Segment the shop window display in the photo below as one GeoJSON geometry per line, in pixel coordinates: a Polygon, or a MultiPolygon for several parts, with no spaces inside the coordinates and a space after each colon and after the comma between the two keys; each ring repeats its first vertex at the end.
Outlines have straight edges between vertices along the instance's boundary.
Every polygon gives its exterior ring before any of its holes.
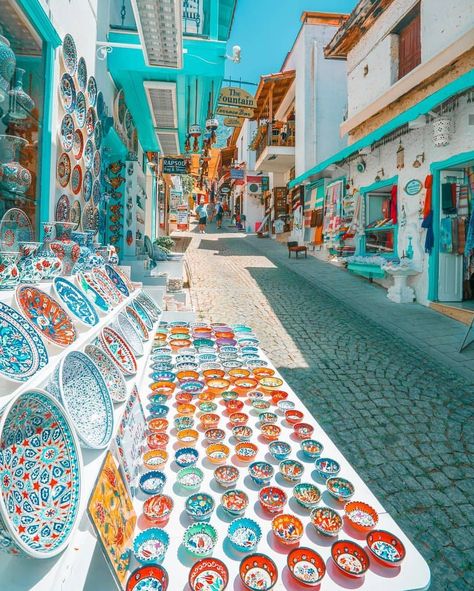
{"type": "Polygon", "coordinates": [[[370,254],[391,255],[396,254],[395,250],[396,246],[396,225],[393,220],[392,201],[393,197],[391,187],[384,188],[383,192],[366,193],[366,212],[365,253],[370,254]]]}

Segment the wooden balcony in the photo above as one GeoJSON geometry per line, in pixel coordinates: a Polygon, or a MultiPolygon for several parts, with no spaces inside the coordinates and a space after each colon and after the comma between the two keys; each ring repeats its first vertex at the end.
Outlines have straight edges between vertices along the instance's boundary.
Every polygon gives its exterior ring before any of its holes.
{"type": "Polygon", "coordinates": [[[270,124],[263,125],[258,129],[256,137],[251,147],[256,151],[256,169],[265,172],[284,172],[290,169],[294,165],[295,157],[295,125],[294,121],[284,122],[277,121],[270,124]]]}

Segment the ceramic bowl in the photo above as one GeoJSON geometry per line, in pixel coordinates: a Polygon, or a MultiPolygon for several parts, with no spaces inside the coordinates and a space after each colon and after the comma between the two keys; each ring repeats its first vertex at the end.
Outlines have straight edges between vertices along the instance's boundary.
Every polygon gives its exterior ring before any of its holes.
{"type": "Polygon", "coordinates": [[[177,411],[180,415],[185,416],[192,417],[196,411],[196,407],[194,404],[188,403],[178,403],[177,406],[177,411]]]}
{"type": "Polygon", "coordinates": [[[282,512],[287,501],[287,494],[281,489],[277,487],[273,486],[268,486],[261,489],[259,493],[259,501],[263,509],[272,514],[282,512]]]}
{"type": "Polygon", "coordinates": [[[164,394],[168,396],[171,396],[176,388],[176,384],[172,382],[166,381],[156,381],[150,384],[150,388],[153,392],[158,393],[164,394]]]}
{"type": "Polygon", "coordinates": [[[234,515],[242,515],[245,511],[249,504],[249,498],[245,492],[237,489],[232,489],[224,493],[221,498],[221,505],[229,514],[234,515]]]}
{"type": "Polygon", "coordinates": [[[190,571],[188,581],[191,591],[224,591],[228,584],[229,580],[229,575],[227,567],[220,559],[213,558],[211,559],[204,559],[200,560],[193,565],[190,571]]]}
{"type": "Polygon", "coordinates": [[[165,450],[157,449],[148,451],[143,454],[143,463],[146,468],[150,470],[163,470],[168,460],[168,454],[165,450]]]}
{"type": "Polygon", "coordinates": [[[164,558],[169,545],[169,536],[167,532],[159,528],[150,528],[141,532],[135,536],[133,544],[133,553],[137,561],[142,564],[154,564],[164,558]]]}
{"type": "Polygon", "coordinates": [[[151,495],[155,495],[161,493],[166,482],[167,478],[162,472],[154,470],[143,473],[139,480],[139,488],[146,494],[151,495]]]}
{"type": "Polygon", "coordinates": [[[168,429],[169,423],[169,422],[166,418],[162,418],[158,417],[159,418],[153,418],[149,419],[147,424],[149,431],[154,432],[164,432],[168,429]]]}
{"type": "Polygon", "coordinates": [[[242,426],[246,425],[249,419],[249,417],[246,413],[236,412],[237,413],[233,413],[229,416],[229,420],[230,424],[234,427],[237,426],[242,426]]]}
{"type": "Polygon", "coordinates": [[[220,379],[224,378],[225,374],[224,370],[220,369],[208,369],[201,372],[203,373],[203,377],[207,380],[218,379],[220,379]]]}
{"type": "Polygon", "coordinates": [[[271,368],[265,367],[254,367],[252,371],[253,375],[258,379],[260,379],[264,377],[271,377],[275,374],[275,370],[271,368]]]}
{"type": "Polygon", "coordinates": [[[287,458],[291,452],[291,446],[287,442],[281,441],[272,441],[269,446],[269,451],[273,458],[279,461],[281,461],[287,458]]]}
{"type": "Polygon", "coordinates": [[[209,338],[196,338],[198,339],[194,339],[193,343],[196,348],[204,347],[208,347],[212,348],[216,345],[215,344],[214,340],[209,338]]]}
{"type": "Polygon", "coordinates": [[[185,508],[186,513],[195,521],[204,521],[209,519],[215,507],[215,502],[212,496],[206,493],[194,493],[186,499],[185,508]]]}
{"type": "MultiPolygon", "coordinates": [[[[174,367],[172,363],[170,362],[156,362],[151,365],[151,369],[155,372],[168,372],[172,373],[173,367],[174,367]]],[[[152,379],[156,380],[156,378],[153,378],[153,372],[151,375],[152,379]]]]}
{"type": "Polygon", "coordinates": [[[162,522],[168,519],[174,505],[172,498],[167,495],[159,494],[151,497],[144,502],[143,508],[143,512],[146,518],[153,522],[162,522]]]}
{"type": "Polygon", "coordinates": [[[317,532],[325,536],[337,536],[343,526],[343,521],[340,515],[334,509],[324,506],[322,507],[318,507],[312,510],[310,517],[312,525],[314,526],[317,532]]]}
{"type": "Polygon", "coordinates": [[[199,367],[199,364],[195,361],[188,361],[186,362],[177,362],[174,368],[177,372],[184,371],[198,371],[199,367]]]}
{"type": "Polygon", "coordinates": [[[340,471],[340,464],[336,461],[330,458],[325,457],[321,458],[321,457],[316,460],[315,464],[315,468],[319,475],[321,477],[325,480],[331,477],[337,476],[340,471]]]}
{"type": "Polygon", "coordinates": [[[173,382],[176,378],[176,377],[173,371],[160,369],[153,372],[152,372],[151,376],[150,376],[152,380],[157,381],[173,382]]]}
{"type": "Polygon", "coordinates": [[[334,563],[338,570],[349,577],[358,578],[364,576],[370,565],[369,557],[363,548],[351,540],[341,540],[334,542],[331,548],[331,556],[334,563]]]}
{"type": "Polygon", "coordinates": [[[256,553],[246,556],[241,562],[239,568],[239,575],[244,587],[250,591],[260,591],[262,590],[269,591],[276,585],[278,578],[278,570],[276,565],[271,558],[263,554],[256,553]]]}
{"type": "Polygon", "coordinates": [[[216,394],[220,394],[225,391],[230,385],[230,381],[222,378],[213,378],[207,380],[206,383],[208,390],[216,394]]]}
{"type": "Polygon", "coordinates": [[[154,590],[167,591],[169,579],[167,572],[162,566],[156,565],[144,565],[134,570],[130,575],[128,579],[125,591],[154,590]]]}
{"type": "Polygon", "coordinates": [[[262,392],[258,390],[252,390],[252,391],[248,393],[247,397],[250,402],[254,401],[255,400],[260,400],[264,398],[265,396],[266,395],[262,392]]]}
{"type": "Polygon", "coordinates": [[[226,409],[228,414],[231,415],[235,413],[241,412],[244,407],[244,402],[238,399],[234,399],[225,402],[226,409]]]}
{"type": "Polygon", "coordinates": [[[290,409],[285,412],[285,418],[288,423],[292,425],[294,425],[301,422],[304,417],[304,413],[296,409],[290,409]]]}
{"type": "Polygon", "coordinates": [[[255,550],[262,536],[261,528],[257,522],[248,518],[236,518],[229,526],[227,535],[230,542],[234,549],[241,552],[250,552],[255,550]]]}
{"type": "Polygon", "coordinates": [[[252,428],[247,425],[241,426],[236,426],[232,428],[232,433],[236,440],[240,442],[244,442],[248,441],[252,438],[253,432],[252,428]]]}
{"type": "Polygon", "coordinates": [[[258,418],[261,424],[273,424],[277,423],[278,419],[278,417],[275,413],[266,411],[264,412],[259,413],[258,418]]]}
{"type": "Polygon", "coordinates": [[[204,472],[199,468],[194,466],[190,467],[183,468],[178,472],[176,478],[176,482],[186,490],[192,491],[197,490],[203,481],[204,477],[204,472]]]}
{"type": "Polygon", "coordinates": [[[189,393],[185,392],[178,392],[175,396],[175,402],[178,404],[186,404],[190,403],[193,399],[193,395],[189,393]]]}
{"type": "Polygon", "coordinates": [[[287,400],[281,400],[277,402],[276,407],[277,405],[277,410],[280,414],[284,416],[286,412],[286,411],[295,409],[295,403],[291,401],[287,400]]]}
{"type": "Polygon", "coordinates": [[[326,567],[323,557],[311,548],[300,547],[292,550],[287,557],[287,566],[292,576],[297,582],[310,587],[318,585],[323,578],[326,572],[326,567]]]}
{"type": "Polygon", "coordinates": [[[368,548],[372,557],[378,562],[384,566],[393,567],[399,566],[405,557],[406,553],[404,545],[396,536],[389,532],[384,530],[374,530],[369,532],[366,539],[368,548]]]}
{"type": "Polygon", "coordinates": [[[175,428],[178,432],[184,430],[191,429],[195,426],[194,425],[195,422],[193,417],[185,416],[177,416],[174,420],[174,424],[175,428]]]}
{"type": "Polygon", "coordinates": [[[195,465],[199,457],[199,452],[195,448],[189,447],[191,448],[181,448],[176,451],[175,456],[175,461],[177,465],[181,468],[193,466],[195,465]]]}
{"type": "Polygon", "coordinates": [[[233,400],[238,398],[238,393],[234,391],[226,391],[222,393],[221,396],[224,401],[233,400]]]}
{"type": "Polygon", "coordinates": [[[166,417],[169,412],[170,408],[166,405],[154,403],[150,405],[149,404],[148,409],[153,417],[156,418],[162,418],[166,417]]]}
{"type": "Polygon", "coordinates": [[[232,383],[234,383],[236,379],[247,378],[250,376],[250,370],[240,367],[230,367],[228,371],[228,374],[232,383]]]}
{"type": "Polygon", "coordinates": [[[270,442],[278,440],[281,434],[281,428],[275,424],[266,423],[261,425],[260,430],[260,434],[265,440],[270,442]]]}
{"type": "Polygon", "coordinates": [[[142,356],[144,353],[144,348],[142,339],[140,335],[132,322],[126,313],[122,312],[117,315],[114,325],[115,324],[117,332],[122,335],[136,356],[142,356]]]}
{"type": "Polygon", "coordinates": [[[254,483],[260,486],[267,485],[270,481],[274,473],[274,469],[272,465],[266,462],[262,461],[258,461],[252,463],[249,467],[249,474],[252,479],[254,483]]]}
{"type": "Polygon", "coordinates": [[[180,354],[176,355],[176,364],[183,363],[193,362],[194,364],[196,361],[196,357],[194,354],[188,353],[183,353],[185,354],[180,354]]]}
{"type": "Polygon", "coordinates": [[[150,406],[152,407],[155,405],[163,405],[167,403],[168,399],[167,395],[161,394],[155,394],[154,392],[150,392],[147,396],[148,399],[151,404],[150,406]]]}
{"type": "Polygon", "coordinates": [[[203,381],[195,380],[191,380],[180,383],[180,387],[181,391],[195,395],[201,393],[204,389],[205,385],[203,381]]]}
{"type": "Polygon", "coordinates": [[[266,400],[262,399],[255,399],[251,401],[251,404],[254,409],[258,411],[265,411],[269,409],[270,407],[270,402],[266,400]]]}
{"type": "Polygon", "coordinates": [[[214,464],[221,464],[225,463],[228,458],[230,454],[230,450],[228,446],[224,444],[219,443],[209,445],[206,449],[206,455],[209,461],[214,464]]]}
{"type": "Polygon", "coordinates": [[[212,362],[213,363],[218,362],[218,358],[217,354],[213,353],[200,353],[198,356],[198,361],[201,365],[201,367],[203,363],[208,363],[212,362]]]}
{"type": "Polygon", "coordinates": [[[204,429],[215,428],[218,426],[220,420],[220,416],[218,414],[214,413],[207,413],[202,415],[201,415],[199,420],[201,424],[204,429]]]}
{"type": "Polygon", "coordinates": [[[340,477],[329,478],[326,482],[326,487],[330,495],[334,497],[336,500],[345,502],[351,499],[354,494],[355,490],[354,485],[348,480],[344,478],[340,477]]]}
{"type": "Polygon", "coordinates": [[[300,519],[293,515],[289,514],[282,514],[275,517],[272,521],[272,530],[276,538],[282,543],[288,545],[297,543],[301,538],[303,536],[304,530],[303,524],[300,519]]]}
{"type": "Polygon", "coordinates": [[[204,435],[205,439],[207,440],[209,444],[218,443],[224,440],[226,435],[225,431],[221,429],[216,428],[207,429],[204,435]]]}
{"type": "Polygon", "coordinates": [[[287,459],[280,462],[279,467],[279,471],[282,477],[289,482],[298,482],[300,481],[304,471],[304,467],[302,463],[298,461],[291,459],[287,459]]]}
{"type": "Polygon", "coordinates": [[[216,403],[212,401],[200,401],[197,406],[198,406],[199,411],[203,413],[214,413],[217,409],[218,407],[216,403]]]}
{"type": "Polygon", "coordinates": [[[283,379],[273,376],[268,377],[264,377],[259,379],[258,384],[260,389],[271,394],[274,392],[272,391],[279,389],[283,384],[283,379]]]}
{"type": "Polygon", "coordinates": [[[216,529],[208,523],[195,523],[187,528],[183,537],[183,546],[193,555],[199,557],[203,557],[211,554],[217,542],[218,537],[216,529]]]}
{"type": "Polygon", "coordinates": [[[191,340],[187,339],[170,339],[169,342],[170,347],[171,346],[172,350],[177,351],[181,349],[186,349],[190,347],[191,347],[191,340]]]}
{"type": "Polygon", "coordinates": [[[293,495],[296,500],[299,504],[305,508],[313,509],[318,503],[321,498],[321,492],[317,486],[311,483],[298,483],[293,489],[293,495]]]}
{"type": "Polygon", "coordinates": [[[238,378],[234,380],[233,386],[235,390],[240,395],[245,395],[249,392],[253,390],[258,386],[258,382],[256,379],[249,377],[245,377],[243,378],[238,378]]]}
{"type": "Polygon", "coordinates": [[[314,427],[308,423],[303,422],[297,423],[293,426],[294,433],[297,438],[304,440],[310,438],[314,431],[314,427]]]}
{"type": "Polygon", "coordinates": [[[165,433],[152,433],[147,436],[147,444],[150,449],[165,449],[169,441],[169,435],[165,433]]]}
{"type": "Polygon", "coordinates": [[[357,530],[363,532],[367,532],[371,529],[376,527],[378,522],[378,514],[369,504],[359,501],[350,501],[344,506],[345,517],[352,527],[357,530]]]}
{"type": "Polygon", "coordinates": [[[180,383],[186,382],[189,381],[198,381],[200,377],[200,375],[197,371],[191,370],[188,370],[184,371],[179,371],[176,375],[176,377],[180,383]]]}
{"type": "Polygon", "coordinates": [[[200,393],[199,392],[198,397],[199,401],[210,402],[211,402],[216,398],[216,394],[212,392],[208,391],[204,391],[200,393]]]}
{"type": "Polygon", "coordinates": [[[306,439],[301,441],[300,445],[301,449],[306,457],[313,459],[319,458],[323,450],[323,445],[319,442],[313,439],[306,439]]]}
{"type": "Polygon", "coordinates": [[[177,435],[178,442],[182,445],[189,446],[195,445],[199,437],[198,431],[194,429],[184,429],[178,432],[177,435]]]}
{"type": "Polygon", "coordinates": [[[217,361],[212,361],[208,362],[201,362],[200,365],[200,369],[203,371],[209,369],[223,369],[223,367],[221,363],[217,361]]]}
{"type": "Polygon", "coordinates": [[[280,402],[287,399],[289,394],[285,391],[277,389],[272,391],[271,398],[273,404],[276,405],[280,402]]]}
{"type": "Polygon", "coordinates": [[[239,477],[240,473],[238,468],[232,465],[222,465],[215,469],[214,473],[214,477],[217,483],[224,488],[233,487],[236,483],[239,477]]]}
{"type": "Polygon", "coordinates": [[[243,359],[246,366],[251,370],[253,370],[253,368],[268,364],[267,362],[259,358],[259,355],[256,353],[248,352],[250,353],[244,352],[241,355],[243,359]]]}
{"type": "Polygon", "coordinates": [[[238,459],[244,462],[249,462],[254,460],[258,452],[258,446],[250,442],[240,442],[235,447],[235,452],[238,459]]]}

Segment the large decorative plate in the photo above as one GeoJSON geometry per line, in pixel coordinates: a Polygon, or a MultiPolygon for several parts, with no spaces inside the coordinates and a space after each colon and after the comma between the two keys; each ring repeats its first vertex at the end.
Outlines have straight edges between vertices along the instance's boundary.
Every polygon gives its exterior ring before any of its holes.
{"type": "Polygon", "coordinates": [[[73,144],[74,130],[75,128],[73,119],[70,114],[66,114],[63,118],[61,123],[60,130],[60,138],[61,144],[65,152],[71,151],[73,144]]]}
{"type": "Polygon", "coordinates": [[[98,314],[91,303],[81,290],[74,285],[71,281],[63,277],[55,277],[53,283],[55,292],[59,298],[69,311],[81,322],[87,326],[95,326],[99,321],[98,314]]]}
{"type": "Polygon", "coordinates": [[[96,146],[97,149],[100,149],[102,142],[103,135],[102,130],[102,125],[100,121],[97,121],[95,125],[94,132],[94,139],[96,146]]]}
{"type": "Polygon", "coordinates": [[[146,326],[134,308],[130,306],[126,306],[126,312],[130,320],[134,326],[136,330],[140,335],[143,341],[147,341],[149,337],[149,333],[146,326]]]}
{"type": "Polygon", "coordinates": [[[91,171],[87,169],[84,174],[83,181],[83,196],[86,203],[89,201],[92,193],[93,179],[91,171]]]}
{"type": "Polygon", "coordinates": [[[104,296],[107,302],[114,307],[123,301],[124,297],[122,293],[117,289],[115,285],[108,276],[102,269],[98,268],[94,268],[92,271],[92,275],[94,279],[99,287],[101,292],[104,296]]]}
{"type": "Polygon", "coordinates": [[[0,421],[0,521],[0,537],[2,549],[11,554],[25,553],[33,558],[47,558],[59,554],[67,545],[78,520],[81,494],[81,467],[79,445],[70,419],[61,406],[45,391],[32,389],[18,395],[3,409],[0,421]]]}
{"type": "Polygon", "coordinates": [[[121,277],[125,284],[130,294],[131,293],[136,290],[134,285],[128,276],[121,270],[119,266],[114,266],[114,269],[119,276],[121,277]]]}
{"type": "Polygon", "coordinates": [[[98,212],[97,208],[92,205],[92,203],[88,203],[83,209],[82,218],[82,227],[84,232],[89,230],[92,232],[97,233],[98,229],[98,212]]]}
{"type": "Polygon", "coordinates": [[[97,99],[97,84],[95,79],[94,76],[90,76],[88,80],[87,87],[87,91],[90,105],[93,107],[97,106],[96,105],[97,99]]]}
{"type": "Polygon", "coordinates": [[[66,347],[74,342],[77,337],[77,332],[71,319],[61,305],[44,292],[33,285],[21,285],[17,287],[15,294],[16,303],[26,319],[46,340],[55,345],[62,347],[66,347]]]}
{"type": "Polygon", "coordinates": [[[62,49],[62,54],[65,67],[69,75],[73,76],[76,72],[78,64],[77,51],[75,42],[73,38],[70,34],[66,34],[63,40],[62,49]]]}
{"type": "Polygon", "coordinates": [[[114,402],[123,402],[127,397],[127,387],[123,376],[113,361],[103,349],[94,345],[87,345],[84,350],[85,354],[89,356],[98,368],[107,386],[110,396],[114,402]]]}
{"type": "Polygon", "coordinates": [[[99,91],[97,95],[97,102],[96,107],[98,118],[101,119],[105,114],[105,102],[102,91],[99,91]]]}
{"type": "Polygon", "coordinates": [[[70,217],[71,209],[69,197],[65,194],[62,194],[58,200],[55,210],[55,221],[64,222],[70,222],[70,217]]]}
{"type": "Polygon", "coordinates": [[[86,114],[86,132],[88,137],[92,136],[96,124],[97,118],[95,111],[93,107],[89,107],[86,114]]]}
{"type": "Polygon", "coordinates": [[[0,247],[5,250],[10,251],[15,251],[19,250],[19,242],[29,242],[33,241],[33,230],[31,222],[29,218],[23,210],[16,208],[11,208],[6,211],[0,222],[0,247]]]}
{"type": "Polygon", "coordinates": [[[98,177],[100,173],[101,167],[101,158],[99,150],[97,149],[94,154],[93,163],[93,173],[95,177],[98,177]]]}
{"type": "Polygon", "coordinates": [[[74,195],[76,195],[80,193],[82,185],[82,169],[80,165],[76,164],[72,170],[71,179],[71,189],[74,195]]]}
{"type": "Polygon", "coordinates": [[[125,313],[119,313],[116,320],[115,324],[117,331],[121,334],[132,350],[133,353],[137,356],[142,356],[144,352],[143,343],[140,335],[135,328],[133,323],[125,313]]]}
{"type": "Polygon", "coordinates": [[[150,296],[143,291],[142,291],[137,295],[136,299],[146,310],[151,318],[155,321],[159,319],[159,318],[162,313],[162,311],[153,300],[150,296]]]}
{"type": "Polygon", "coordinates": [[[99,205],[99,204],[101,200],[101,190],[100,183],[98,179],[96,179],[93,184],[92,191],[92,199],[95,206],[99,205]]]}
{"type": "Polygon", "coordinates": [[[136,360],[130,348],[123,338],[113,329],[109,327],[104,327],[100,334],[100,341],[101,345],[124,375],[135,375],[137,371],[137,365],[136,360]]]}
{"type": "Polygon", "coordinates": [[[0,301],[0,374],[6,378],[20,382],[27,380],[48,363],[48,355],[42,339],[23,317],[19,312],[0,301]]]}
{"type": "Polygon", "coordinates": [[[146,326],[149,331],[153,328],[153,321],[147,311],[136,298],[135,299],[132,303],[133,306],[140,317],[146,326]]]}
{"type": "Polygon", "coordinates": [[[82,209],[80,201],[77,199],[73,202],[70,214],[70,221],[74,224],[73,231],[77,231],[80,226],[81,222],[81,217],[82,209]]]}
{"type": "MultiPolygon", "coordinates": [[[[108,564],[114,575],[116,583],[119,589],[125,589],[127,574],[132,554],[134,532],[137,519],[132,500],[113,458],[111,453],[107,452],[103,467],[98,477],[87,507],[88,514],[100,543],[108,564]]],[[[158,587],[153,591],[159,591],[158,587]]]]}
{"type": "Polygon", "coordinates": [[[108,312],[110,309],[110,307],[90,273],[76,273],[76,280],[79,286],[83,291],[91,302],[103,312],[108,312]]]}
{"type": "Polygon", "coordinates": [[[115,286],[125,297],[129,297],[130,292],[125,282],[122,277],[110,264],[105,264],[105,271],[110,280],[115,286]]]}
{"type": "Polygon", "coordinates": [[[126,132],[128,138],[130,139],[133,131],[133,119],[131,114],[129,110],[127,109],[125,114],[124,125],[126,132]]]}
{"type": "Polygon", "coordinates": [[[61,78],[60,85],[59,89],[62,103],[65,111],[70,114],[74,112],[76,104],[76,91],[74,81],[72,77],[68,73],[64,73],[61,78]]]}
{"type": "Polygon", "coordinates": [[[80,129],[75,129],[73,137],[73,147],[72,149],[73,155],[76,160],[80,160],[82,158],[84,147],[84,143],[83,134],[80,129]]]}
{"type": "Polygon", "coordinates": [[[102,449],[108,446],[112,437],[114,429],[114,414],[112,401],[105,382],[99,370],[90,357],[80,351],[72,351],[61,360],[47,386],[47,390],[60,401],[68,411],[82,445],[94,449],[102,449]]]}
{"type": "Polygon", "coordinates": [[[60,156],[57,163],[57,178],[59,183],[62,188],[65,188],[68,184],[70,179],[71,173],[71,162],[68,154],[63,152],[60,156]]]}
{"type": "Polygon", "coordinates": [[[118,92],[114,100],[114,119],[120,123],[120,125],[123,125],[125,114],[126,109],[125,96],[123,89],[118,91],[118,92]]]}
{"type": "Polygon", "coordinates": [[[93,165],[94,149],[94,145],[92,139],[88,139],[86,142],[84,152],[84,162],[87,169],[91,169],[93,165]]]}
{"type": "Polygon", "coordinates": [[[85,95],[81,92],[78,92],[76,96],[76,105],[75,114],[77,125],[81,128],[83,128],[85,124],[86,118],[87,107],[85,95]]]}
{"type": "Polygon", "coordinates": [[[81,91],[85,91],[87,84],[87,67],[85,59],[82,57],[80,57],[78,62],[77,71],[77,78],[79,87],[81,91]]]}

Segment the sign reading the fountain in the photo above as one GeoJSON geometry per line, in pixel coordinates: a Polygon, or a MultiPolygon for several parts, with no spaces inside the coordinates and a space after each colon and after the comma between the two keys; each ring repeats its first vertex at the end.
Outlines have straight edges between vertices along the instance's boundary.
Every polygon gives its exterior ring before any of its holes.
{"type": "Polygon", "coordinates": [[[257,106],[257,102],[251,94],[242,88],[232,87],[225,87],[222,88],[218,98],[218,104],[230,107],[237,107],[245,109],[250,109],[254,110],[257,106]]]}

